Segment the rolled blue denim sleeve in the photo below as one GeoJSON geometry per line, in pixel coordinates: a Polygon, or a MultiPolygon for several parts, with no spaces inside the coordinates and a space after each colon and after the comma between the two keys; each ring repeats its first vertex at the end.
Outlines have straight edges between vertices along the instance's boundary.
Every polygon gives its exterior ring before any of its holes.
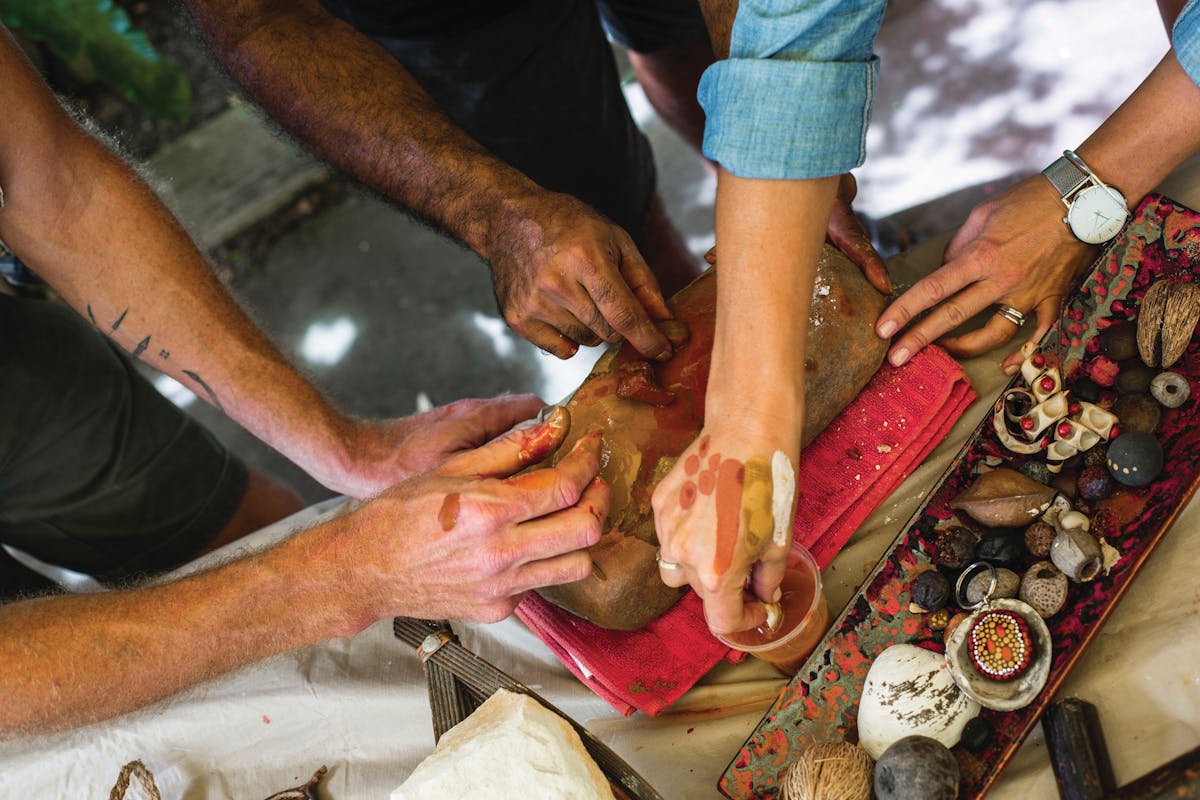
{"type": "Polygon", "coordinates": [[[729,59],[711,65],[701,79],[697,95],[707,115],[703,148],[705,155],[736,175],[754,178],[804,179],[841,174],[861,164],[865,156],[865,135],[870,116],[878,65],[873,48],[885,5],[884,0],[742,0],[733,24],[729,59]]]}
{"type": "Polygon", "coordinates": [[[1177,58],[1185,71],[1197,85],[1200,85],[1200,6],[1196,0],[1189,0],[1178,17],[1172,31],[1172,44],[1177,58]]]}

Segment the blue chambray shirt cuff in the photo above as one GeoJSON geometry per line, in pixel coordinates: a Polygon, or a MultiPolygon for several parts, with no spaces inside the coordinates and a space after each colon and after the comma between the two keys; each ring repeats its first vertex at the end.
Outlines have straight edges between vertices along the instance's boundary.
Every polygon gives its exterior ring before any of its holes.
{"type": "Polygon", "coordinates": [[[878,57],[864,62],[833,62],[737,59],[716,62],[703,73],[697,94],[707,116],[703,146],[704,154],[735,175],[749,178],[804,179],[838,175],[862,164],[865,157],[865,139],[878,70],[878,57]]]}
{"type": "Polygon", "coordinates": [[[1184,70],[1196,84],[1200,86],[1200,9],[1197,5],[1197,0],[1189,0],[1176,20],[1172,33],[1172,44],[1177,58],[1184,70]]]}

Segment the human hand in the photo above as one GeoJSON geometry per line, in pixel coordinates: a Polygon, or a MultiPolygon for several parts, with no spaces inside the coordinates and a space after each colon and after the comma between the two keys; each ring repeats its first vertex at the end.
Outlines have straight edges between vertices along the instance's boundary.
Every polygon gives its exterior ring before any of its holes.
{"type": "Polygon", "coordinates": [[[347,453],[329,468],[312,470],[313,477],[329,488],[359,498],[370,497],[408,478],[431,469],[458,453],[479,447],[519,423],[537,416],[544,403],[532,393],[487,399],[464,399],[418,414],[391,420],[354,421],[345,437],[347,453]]]}
{"type": "Polygon", "coordinates": [[[513,430],[481,448],[458,454],[433,471],[400,484],[355,511],[330,545],[333,560],[343,553],[352,555],[341,579],[366,606],[362,624],[389,616],[402,615],[428,619],[465,618],[494,623],[510,615],[527,591],[543,586],[581,580],[591,573],[592,563],[586,548],[598,542],[609,505],[609,487],[598,477],[600,434],[585,436],[556,466],[513,476],[522,467],[541,460],[561,444],[568,425],[566,412],[559,408],[544,422],[513,430]]]}
{"type": "Polygon", "coordinates": [[[515,201],[514,222],[499,225],[485,256],[491,263],[495,292],[502,314],[512,329],[537,346],[563,359],[574,355],[580,345],[596,345],[602,340],[614,343],[626,338],[644,356],[662,361],[672,356],[671,344],[653,322],[672,318],[656,280],[627,233],[579,200],[565,194],[545,193],[515,201]]]}
{"type": "Polygon", "coordinates": [[[893,288],[884,262],[874,248],[868,234],[850,207],[857,193],[856,181],[852,174],[846,173],[840,177],[837,194],[827,229],[827,239],[861,269],[868,280],[881,294],[890,295],[893,288]]]}
{"type": "MultiPolygon", "coordinates": [[[[1055,322],[1072,281],[1095,255],[1095,248],[1076,239],[1062,221],[1063,207],[1056,190],[1039,174],[1023,181],[993,199],[976,207],[946,248],[943,267],[921,280],[886,309],[875,326],[880,338],[888,338],[924,311],[933,309],[893,343],[888,358],[897,367],[935,339],[954,356],[971,357],[1007,343],[1018,331],[1017,325],[996,314],[982,328],[960,336],[939,338],[994,303],[1004,303],[1025,314],[1036,313],[1036,327],[1029,341],[1038,341],[1055,322]]],[[[1004,360],[1005,371],[1011,373],[1020,363],[1019,351],[1004,360]]]]}
{"type": "Polygon", "coordinates": [[[766,621],[766,610],[761,601],[777,602],[791,540],[795,492],[794,465],[798,455],[795,441],[787,442],[772,436],[748,436],[742,428],[708,424],[656,488],[652,500],[660,549],[660,575],[667,586],[691,585],[703,601],[706,620],[713,633],[724,634],[755,627],[766,621]]]}

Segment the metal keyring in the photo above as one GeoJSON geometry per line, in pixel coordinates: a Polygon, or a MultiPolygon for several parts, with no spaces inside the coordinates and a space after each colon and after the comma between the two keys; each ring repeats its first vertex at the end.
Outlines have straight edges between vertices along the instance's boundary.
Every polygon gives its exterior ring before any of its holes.
{"type": "Polygon", "coordinates": [[[965,567],[959,576],[955,584],[955,598],[960,608],[967,610],[973,610],[988,604],[997,586],[998,574],[996,567],[987,561],[977,561],[965,567]],[[990,571],[990,580],[989,585],[981,601],[973,604],[968,602],[964,592],[964,582],[973,577],[980,567],[984,567],[990,571]]]}

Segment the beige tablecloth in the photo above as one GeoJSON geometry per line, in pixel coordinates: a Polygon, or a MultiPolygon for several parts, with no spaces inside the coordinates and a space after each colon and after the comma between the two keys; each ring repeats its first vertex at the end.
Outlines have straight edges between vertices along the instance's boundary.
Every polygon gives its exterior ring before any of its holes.
{"type": "MultiPolygon", "coordinates": [[[[420,664],[414,653],[394,639],[385,620],[353,638],[335,640],[283,655],[195,688],[145,710],[69,733],[0,745],[0,798],[105,798],[122,764],[136,758],[146,762],[166,798],[260,798],[303,781],[320,765],[329,765],[323,796],[340,800],[385,798],[433,747],[430,713],[420,664]]],[[[1195,577],[1200,558],[1200,509],[1193,501],[1155,551],[1106,625],[1067,681],[1062,693],[1084,697],[1098,706],[1117,781],[1122,784],[1200,743],[1200,584],[1195,577]]],[[[579,720],[619,753],[668,798],[717,798],[716,781],[784,682],[770,667],[755,661],[718,668],[663,716],[623,718],[571,677],[540,642],[512,618],[498,625],[456,625],[466,645],[579,720]]],[[[1004,382],[997,355],[967,361],[965,367],[981,397],[942,444],[859,530],[824,575],[831,606],[840,608],[900,530],[988,408],[1004,382]]],[[[1016,800],[1056,796],[1040,729],[1030,737],[989,797],[1016,800]]],[[[330,501],[256,534],[253,544],[270,541],[330,513],[337,501],[330,501]]],[[[901,271],[928,269],[940,255],[940,243],[928,243],[902,260],[901,271]]]]}

